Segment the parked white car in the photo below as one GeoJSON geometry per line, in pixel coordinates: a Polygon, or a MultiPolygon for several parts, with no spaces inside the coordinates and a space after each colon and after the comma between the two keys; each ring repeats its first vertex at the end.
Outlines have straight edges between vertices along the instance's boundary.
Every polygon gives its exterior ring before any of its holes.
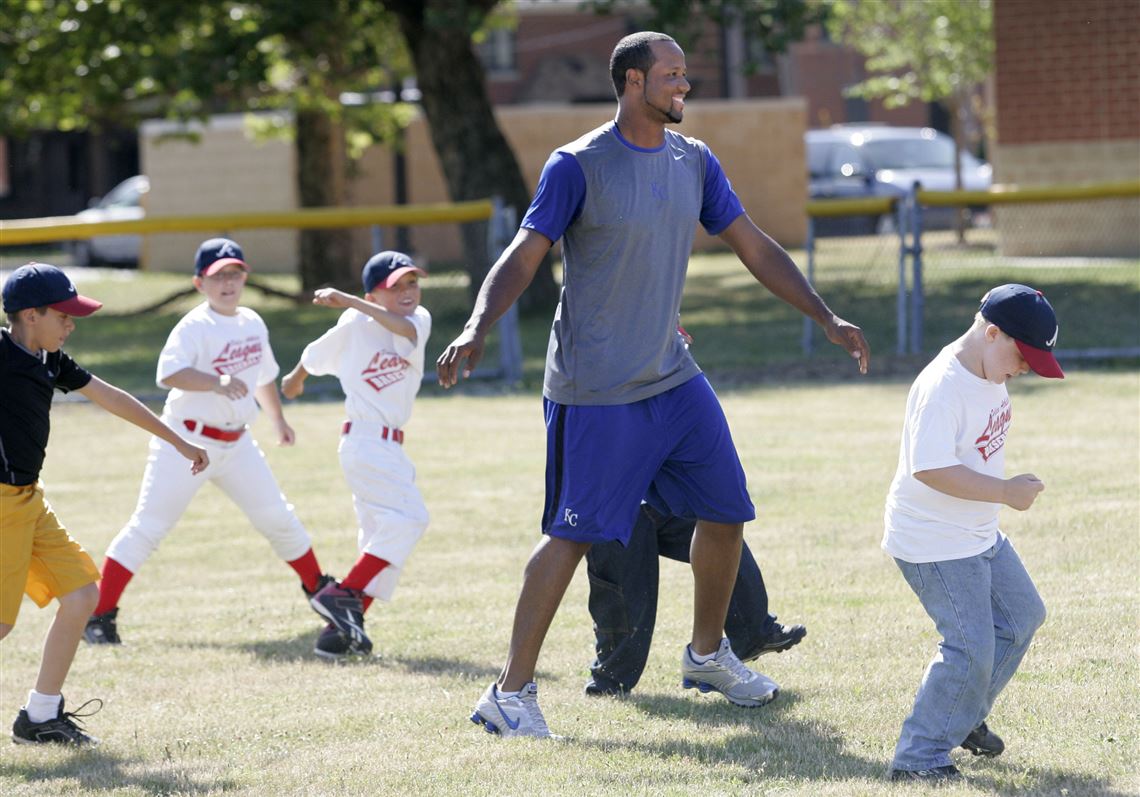
{"type": "MultiPolygon", "coordinates": [[[[149,190],[149,181],[146,176],[138,175],[121,182],[103,197],[92,200],[89,208],[77,214],[77,219],[86,222],[121,221],[136,220],[144,218],[143,198],[149,190]]],[[[138,267],[141,237],[137,235],[113,235],[75,241],[70,246],[74,265],[81,267],[94,266],[106,264],[122,267],[138,267]]]]}
{"type": "MultiPolygon", "coordinates": [[[[955,191],[954,140],[947,135],[929,128],[905,127],[871,124],[845,124],[805,132],[805,144],[809,170],[809,194],[812,199],[890,197],[904,195],[917,183],[929,191],[955,191]]],[[[872,217],[839,217],[818,220],[817,234],[873,234],[891,220],[872,217]]],[[[960,158],[963,190],[982,191],[990,189],[993,171],[990,165],[963,151],[960,158]]],[[[954,223],[954,210],[950,208],[931,208],[924,216],[926,228],[949,227],[954,223]]]]}

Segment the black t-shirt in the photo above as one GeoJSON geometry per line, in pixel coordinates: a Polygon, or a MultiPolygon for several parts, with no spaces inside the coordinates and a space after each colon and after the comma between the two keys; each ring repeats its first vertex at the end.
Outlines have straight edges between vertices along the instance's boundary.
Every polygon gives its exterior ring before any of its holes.
{"type": "Polygon", "coordinates": [[[0,482],[20,486],[36,483],[42,467],[50,431],[50,412],[54,388],[64,392],[81,389],[89,383],[92,375],[61,350],[54,353],[44,352],[39,356],[31,354],[12,340],[8,330],[0,330],[0,482]]]}

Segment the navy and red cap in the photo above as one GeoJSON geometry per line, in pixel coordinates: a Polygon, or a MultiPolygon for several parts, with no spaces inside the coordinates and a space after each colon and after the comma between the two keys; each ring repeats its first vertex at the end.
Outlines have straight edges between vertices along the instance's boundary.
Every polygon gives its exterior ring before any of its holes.
{"type": "Polygon", "coordinates": [[[992,289],[982,298],[980,312],[983,318],[996,326],[1007,335],[1013,338],[1020,352],[1032,370],[1043,377],[1054,378],[1064,378],[1063,372],[1053,353],[1058,337],[1059,327],[1054,310],[1041,291],[1019,284],[1005,284],[992,289]]]}
{"type": "Polygon", "coordinates": [[[198,248],[195,259],[195,276],[211,276],[228,264],[236,264],[246,271],[250,270],[240,246],[232,240],[227,238],[213,238],[202,243],[198,248]]]}
{"type": "Polygon", "coordinates": [[[386,250],[373,255],[364,266],[362,273],[364,292],[369,293],[378,286],[382,288],[390,288],[406,273],[413,272],[426,277],[426,272],[417,266],[409,256],[398,251],[386,250]]]}
{"type": "Polygon", "coordinates": [[[3,286],[3,308],[6,313],[12,314],[28,308],[50,307],[62,313],[77,317],[88,316],[102,307],[102,303],[79,294],[70,278],[60,269],[54,265],[31,262],[18,268],[8,277],[3,286]]]}

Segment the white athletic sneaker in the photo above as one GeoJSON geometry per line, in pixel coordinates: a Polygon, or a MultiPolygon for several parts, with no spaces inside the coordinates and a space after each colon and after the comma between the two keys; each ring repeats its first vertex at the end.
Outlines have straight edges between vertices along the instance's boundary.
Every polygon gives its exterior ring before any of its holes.
{"type": "Polygon", "coordinates": [[[487,732],[505,737],[526,736],[541,738],[556,738],[550,732],[537,701],[537,685],[532,682],[525,685],[518,695],[509,697],[501,697],[494,682],[487,688],[479,700],[471,717],[471,721],[484,727],[487,732]]]}
{"type": "Polygon", "coordinates": [[[701,692],[718,691],[730,702],[741,707],[757,707],[767,704],[776,698],[779,687],[774,681],[744,665],[732,651],[728,639],[724,638],[715,656],[704,663],[698,664],[692,659],[690,647],[686,645],[682,658],[682,687],[687,688],[698,688],[701,692]]]}

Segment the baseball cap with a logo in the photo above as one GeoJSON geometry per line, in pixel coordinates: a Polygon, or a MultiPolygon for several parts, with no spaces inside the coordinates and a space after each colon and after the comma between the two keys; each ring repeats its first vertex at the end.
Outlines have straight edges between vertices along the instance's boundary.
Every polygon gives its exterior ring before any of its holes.
{"type": "Polygon", "coordinates": [[[244,255],[240,246],[232,240],[225,238],[213,238],[202,243],[197,250],[195,261],[195,275],[200,276],[210,276],[228,264],[236,264],[246,271],[250,270],[248,265],[244,260],[244,255]]]}
{"type": "Polygon", "coordinates": [[[88,316],[102,307],[102,303],[90,298],[79,295],[72,281],[61,269],[49,264],[30,262],[16,269],[4,283],[2,294],[4,312],[11,314],[30,308],[50,307],[68,315],[78,317],[88,316]]]}
{"type": "Polygon", "coordinates": [[[378,286],[382,288],[391,288],[405,273],[414,272],[422,276],[426,276],[426,271],[416,266],[409,256],[400,252],[388,250],[375,254],[368,260],[363,269],[362,278],[365,293],[369,293],[378,286]]]}
{"type": "Polygon", "coordinates": [[[1005,284],[992,289],[982,298],[980,312],[983,318],[995,325],[1014,340],[1022,355],[1032,370],[1043,377],[1064,378],[1063,372],[1053,353],[1058,337],[1059,327],[1054,310],[1041,291],[1019,284],[1005,284]]]}

